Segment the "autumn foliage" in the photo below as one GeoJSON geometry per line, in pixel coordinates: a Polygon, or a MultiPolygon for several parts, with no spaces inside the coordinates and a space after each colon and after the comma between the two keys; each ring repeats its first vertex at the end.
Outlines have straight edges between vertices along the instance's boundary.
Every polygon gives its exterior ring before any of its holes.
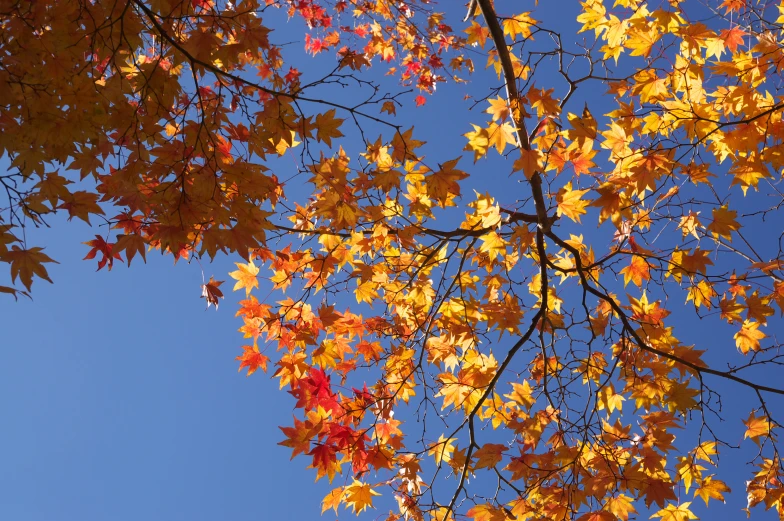
{"type": "MultiPolygon", "coordinates": [[[[279,435],[294,459],[333,484],[322,509],[356,515],[383,504],[389,519],[498,521],[527,520],[625,521],[636,516],[673,521],[695,520],[697,504],[719,509],[731,493],[746,498],[748,512],[772,510],[784,519],[784,467],[777,443],[784,386],[772,378],[784,355],[776,338],[784,306],[784,256],[782,249],[784,142],[784,3],[759,0],[472,1],[386,0],[54,0],[30,2],[0,0],[0,185],[0,259],[11,271],[0,292],[26,297],[54,260],[36,240],[35,227],[68,218],[91,223],[95,232],[85,237],[85,259],[106,270],[143,262],[153,249],[182,262],[232,255],[242,343],[237,365],[246,374],[269,371],[291,398],[295,414],[279,435]],[[736,450],[750,465],[728,471],[719,456],[736,450]],[[722,405],[729,395],[745,396],[743,407],[722,405]]],[[[207,307],[218,307],[227,287],[211,276],[200,288],[207,307]]]]}

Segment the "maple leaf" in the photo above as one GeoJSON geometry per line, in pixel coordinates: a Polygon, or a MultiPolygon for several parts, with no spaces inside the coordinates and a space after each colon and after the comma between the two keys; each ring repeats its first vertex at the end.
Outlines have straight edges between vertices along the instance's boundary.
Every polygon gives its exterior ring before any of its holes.
{"type": "Polygon", "coordinates": [[[237,281],[233,287],[233,291],[244,288],[246,292],[246,297],[250,295],[252,288],[259,288],[257,276],[259,272],[259,268],[254,263],[252,259],[247,264],[235,263],[238,269],[235,271],[228,274],[237,281]]]}
{"type": "Polygon", "coordinates": [[[642,287],[643,282],[650,278],[650,267],[647,260],[643,257],[635,254],[631,259],[631,263],[619,271],[624,275],[624,287],[631,281],[638,287],[642,287]]]}
{"type": "Polygon", "coordinates": [[[762,436],[769,436],[771,433],[773,425],[770,419],[764,414],[758,416],[752,411],[747,419],[743,421],[747,428],[744,434],[744,438],[750,438],[755,441],[762,436]]]}
{"type": "Polygon", "coordinates": [[[627,155],[630,151],[628,145],[632,142],[632,138],[628,136],[624,128],[614,122],[613,122],[610,129],[600,133],[606,139],[601,145],[602,147],[610,150],[617,156],[621,157],[627,155]]]}
{"type": "Polygon", "coordinates": [[[317,480],[325,476],[328,477],[330,484],[335,476],[340,470],[341,465],[337,460],[336,451],[333,446],[325,444],[318,444],[307,454],[313,456],[311,467],[316,469],[317,473],[317,480]]]}
{"type": "Polygon", "coordinates": [[[392,115],[396,115],[396,107],[394,102],[392,101],[385,101],[382,105],[381,112],[385,112],[388,114],[392,115]]]}
{"type": "Polygon", "coordinates": [[[690,286],[686,301],[693,301],[696,308],[703,306],[709,309],[712,307],[711,300],[718,295],[710,284],[704,280],[701,280],[698,284],[690,286]]]}
{"type": "Polygon", "coordinates": [[[310,453],[310,443],[313,438],[321,432],[322,428],[322,422],[313,422],[309,419],[305,421],[301,421],[294,417],[294,427],[278,427],[288,439],[278,443],[280,445],[292,448],[291,460],[300,453],[310,453]]]}
{"type": "Polygon", "coordinates": [[[458,158],[446,162],[441,165],[439,170],[425,177],[425,182],[428,194],[436,199],[442,206],[446,206],[451,200],[453,196],[460,196],[460,190],[459,181],[468,177],[467,173],[461,170],[455,168],[460,159],[458,158]]]}
{"type": "Polygon", "coordinates": [[[503,28],[504,34],[509,35],[514,41],[518,34],[524,39],[532,38],[531,26],[536,25],[538,21],[530,17],[531,12],[524,12],[507,19],[503,20],[503,28]]]}
{"type": "Polygon", "coordinates": [[[602,0],[587,0],[581,3],[582,9],[576,20],[584,25],[578,32],[579,33],[593,29],[597,37],[606,29],[607,17],[605,16],[606,10],[603,4],[602,0]]]}
{"type": "Polygon", "coordinates": [[[601,510],[603,511],[596,511],[587,513],[579,517],[576,521],[616,521],[617,517],[611,512],[601,510]]]}
{"type": "Polygon", "coordinates": [[[731,28],[722,30],[719,37],[724,42],[724,46],[733,53],[737,52],[737,47],[743,44],[744,40],[742,39],[748,34],[737,25],[736,25],[731,28]]]}
{"type": "Polygon", "coordinates": [[[344,119],[335,118],[336,109],[332,109],[327,112],[316,116],[316,121],[317,139],[327,144],[327,146],[332,147],[332,139],[342,137],[344,134],[339,129],[344,120],[344,119]]]}
{"type": "Polygon", "coordinates": [[[477,460],[475,467],[476,469],[487,468],[494,468],[503,458],[503,453],[509,449],[506,445],[500,444],[487,443],[477,450],[473,455],[477,460]]]}
{"type": "Polygon", "coordinates": [[[520,151],[520,158],[514,161],[513,171],[518,171],[522,170],[526,178],[531,179],[535,173],[541,169],[542,161],[543,157],[541,153],[538,149],[530,149],[528,150],[524,149],[520,151]]]}
{"type": "Polygon", "coordinates": [[[676,500],[676,497],[673,491],[673,483],[659,479],[648,479],[645,485],[645,501],[646,507],[650,507],[651,503],[655,503],[661,507],[663,507],[668,500],[676,500]]]}
{"type": "Polygon", "coordinates": [[[76,216],[90,225],[89,214],[103,215],[105,211],[97,204],[98,198],[98,194],[82,191],[77,191],[65,197],[64,201],[58,208],[66,209],[69,213],[69,220],[76,216]]]}
{"type": "Polygon", "coordinates": [[[708,507],[708,501],[712,498],[724,502],[724,493],[728,493],[731,492],[730,488],[723,482],[713,478],[713,476],[706,477],[695,491],[694,497],[700,496],[708,507]]]}
{"type": "Polygon", "coordinates": [[[464,150],[474,151],[474,162],[475,162],[486,154],[490,144],[490,137],[487,129],[472,124],[474,131],[464,134],[468,139],[468,143],[464,150]]]}
{"type": "Polygon", "coordinates": [[[741,226],[735,219],[737,215],[737,211],[731,210],[728,209],[728,205],[723,205],[723,207],[712,209],[713,221],[707,226],[707,230],[711,232],[714,237],[722,237],[732,242],[732,232],[739,230],[741,226]]]}
{"type": "Polygon", "coordinates": [[[495,147],[499,154],[502,154],[507,144],[516,145],[516,138],[514,134],[514,128],[507,122],[500,124],[491,123],[487,129],[488,141],[489,146],[495,147]]]}
{"type": "Polygon", "coordinates": [[[369,507],[373,508],[372,501],[374,496],[379,496],[380,494],[374,490],[369,484],[354,479],[351,485],[345,486],[345,502],[348,507],[352,507],[355,514],[359,514],[369,507]]]}
{"type": "Polygon", "coordinates": [[[29,292],[33,281],[33,274],[51,283],[53,283],[49,277],[46,268],[42,265],[45,263],[58,263],[42,252],[43,248],[37,247],[26,249],[21,248],[17,245],[13,245],[10,251],[7,251],[0,256],[2,260],[11,264],[11,272],[12,282],[15,282],[18,276],[29,292]]]}
{"type": "Polygon", "coordinates": [[[476,521],[507,521],[510,519],[507,515],[504,509],[488,504],[480,504],[474,506],[466,512],[466,516],[473,519],[476,521]]]}
{"type": "Polygon", "coordinates": [[[627,33],[628,37],[624,43],[624,47],[631,49],[630,56],[639,56],[648,57],[654,46],[661,39],[661,34],[655,27],[651,27],[646,30],[641,27],[631,28],[627,33]]]}
{"type": "Polygon", "coordinates": [[[339,505],[342,503],[346,495],[345,487],[339,487],[334,489],[327,494],[322,501],[322,515],[326,510],[333,509],[337,515],[339,505]]]}
{"type": "Polygon", "coordinates": [[[557,212],[557,216],[565,215],[574,221],[580,224],[580,217],[587,213],[585,209],[589,202],[582,200],[582,196],[590,190],[572,190],[572,182],[568,182],[559,192],[557,198],[558,205],[557,212]]]}
{"type": "Polygon", "coordinates": [[[207,308],[208,310],[210,305],[214,305],[217,312],[219,305],[219,299],[224,298],[223,294],[219,287],[224,281],[215,281],[212,275],[209,281],[201,286],[202,291],[201,298],[205,298],[207,303],[207,308]]]}
{"type": "Polygon", "coordinates": [[[4,293],[12,295],[18,301],[18,295],[22,295],[31,298],[30,294],[24,291],[18,290],[14,288],[6,286],[0,286],[0,293],[4,293]]]}
{"type": "Polygon", "coordinates": [[[637,512],[632,503],[632,499],[626,495],[620,494],[619,495],[608,499],[605,508],[622,521],[628,521],[630,515],[637,512]]]}
{"type": "Polygon", "coordinates": [[[733,12],[739,12],[746,8],[748,0],[724,0],[719,7],[726,9],[725,14],[729,14],[733,12]]]}
{"type": "Polygon", "coordinates": [[[251,376],[255,371],[260,368],[266,373],[269,358],[263,354],[260,353],[258,347],[246,345],[241,347],[244,351],[242,355],[236,357],[236,360],[241,362],[237,372],[241,372],[243,368],[247,368],[246,376],[251,376]]]}
{"type": "Polygon", "coordinates": [[[574,141],[582,142],[588,140],[594,140],[597,136],[597,122],[586,105],[581,116],[570,113],[567,114],[567,118],[572,128],[566,131],[567,138],[574,141]]]}
{"type": "Polygon", "coordinates": [[[138,252],[146,264],[146,251],[147,245],[143,236],[137,233],[133,233],[131,234],[118,234],[116,238],[117,240],[113,248],[113,253],[118,255],[124,251],[126,255],[128,266],[130,266],[132,260],[138,252]]]}
{"type": "Polygon", "coordinates": [[[511,383],[514,392],[504,396],[512,400],[516,403],[526,408],[530,408],[535,403],[535,399],[532,395],[533,389],[530,385],[527,380],[524,380],[522,384],[514,382],[511,383]]]}
{"type": "Polygon", "coordinates": [[[455,450],[454,443],[457,439],[453,438],[446,438],[441,434],[438,441],[431,445],[428,451],[428,455],[433,455],[436,463],[439,467],[442,463],[449,463],[455,450]]]}
{"type": "Polygon", "coordinates": [[[488,100],[490,107],[485,111],[492,115],[493,122],[497,120],[503,122],[511,115],[511,109],[507,101],[499,96],[495,99],[490,99],[488,100]]]}
{"type": "Polygon", "coordinates": [[[692,502],[685,502],[679,505],[668,505],[664,508],[653,514],[651,518],[657,517],[661,518],[661,521],[689,521],[699,519],[689,508],[692,502]]]}
{"type": "Polygon", "coordinates": [[[471,26],[464,31],[468,36],[468,45],[478,45],[482,48],[484,48],[487,40],[490,35],[490,31],[488,28],[481,25],[475,21],[472,21],[471,26]]]}
{"type": "Polygon", "coordinates": [[[760,323],[756,322],[745,320],[740,330],[734,336],[737,348],[739,349],[741,353],[746,354],[750,351],[759,351],[761,348],[759,341],[767,337],[763,332],[758,330],[760,323]]]}
{"type": "Polygon", "coordinates": [[[98,253],[101,253],[102,257],[99,261],[97,270],[101,270],[104,266],[108,266],[107,270],[111,270],[113,266],[113,260],[123,260],[119,253],[114,251],[115,243],[107,243],[100,235],[95,235],[95,239],[82,243],[91,247],[91,249],[83,260],[89,260],[95,258],[98,253]]]}

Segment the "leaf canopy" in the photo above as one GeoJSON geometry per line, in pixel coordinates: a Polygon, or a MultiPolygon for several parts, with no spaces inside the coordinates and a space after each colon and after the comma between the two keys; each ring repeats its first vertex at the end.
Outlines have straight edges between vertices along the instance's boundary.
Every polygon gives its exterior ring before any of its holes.
{"type": "MultiPolygon", "coordinates": [[[[784,158],[783,3],[728,0],[715,7],[696,0],[648,3],[638,0],[527,3],[525,13],[513,1],[470,0],[468,7],[419,0],[358,2],[342,0],[130,0],[122,2],[0,0],[0,147],[6,172],[0,175],[0,262],[8,266],[9,281],[0,293],[28,296],[37,278],[52,282],[44,264],[56,262],[36,242],[35,229],[65,214],[101,230],[84,243],[99,270],[156,250],[177,260],[210,260],[220,254],[239,256],[233,289],[246,291],[237,313],[246,342],[236,359],[248,375],[269,369],[294,400],[295,415],[280,444],[336,485],[323,501],[323,509],[356,514],[389,503],[390,519],[498,521],[532,519],[627,520],[644,509],[667,521],[698,519],[684,493],[701,498],[707,507],[731,497],[732,472],[719,465],[718,453],[738,445],[756,469],[744,478],[748,510],[760,504],[784,517],[784,471],[777,444],[783,387],[768,377],[782,359],[777,333],[784,310],[784,258],[780,244],[784,158]],[[721,395],[748,396],[740,410],[722,408],[721,395]],[[719,345],[694,332],[711,328],[719,345]]],[[[213,276],[200,287],[208,308],[225,296],[213,276]]]]}

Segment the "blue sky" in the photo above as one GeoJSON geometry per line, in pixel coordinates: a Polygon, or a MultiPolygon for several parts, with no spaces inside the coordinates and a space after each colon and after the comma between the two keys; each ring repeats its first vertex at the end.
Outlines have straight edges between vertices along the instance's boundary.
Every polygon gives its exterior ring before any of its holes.
{"type": "MultiPolygon", "coordinates": [[[[289,450],[274,445],[282,438],[277,426],[290,422],[291,396],[277,391],[278,383],[263,375],[247,378],[238,374],[236,356],[241,339],[231,303],[205,313],[203,300],[198,298],[201,273],[198,264],[172,266],[171,259],[151,254],[147,264],[95,273],[94,263],[80,260],[86,252],[78,241],[91,231],[77,224],[40,234],[61,263],[48,270],[57,284],[35,283],[35,301],[5,299],[0,303],[5,329],[0,359],[0,412],[3,418],[0,518],[20,520],[128,520],[307,519],[318,515],[325,486],[312,486],[314,475],[305,469],[305,460],[289,463],[289,450]]],[[[219,277],[231,268],[225,259],[208,267],[219,277]]]]}
{"type": "MultiPolygon", "coordinates": [[[[2,298],[0,308],[5,325],[0,356],[0,413],[3,419],[0,484],[0,518],[28,521],[157,520],[297,520],[318,518],[322,498],[331,487],[325,480],[313,485],[315,472],[306,469],[306,457],[289,461],[290,450],[276,445],[283,438],[277,426],[291,423],[293,400],[269,377],[259,373],[248,379],[237,373],[235,357],[243,343],[234,314],[240,295],[230,293],[232,282],[226,275],[240,258],[218,257],[214,263],[178,262],[151,252],[145,266],[138,258],[130,269],[119,264],[111,271],[95,272],[96,261],[81,261],[89,249],[81,243],[106,230],[92,230],[83,223],[56,218],[51,229],[29,230],[31,239],[61,264],[47,266],[54,285],[39,280],[34,283],[34,300],[2,298]],[[203,276],[227,281],[223,288],[228,296],[217,313],[198,298],[203,276]]],[[[489,86],[480,82],[479,87],[444,85],[417,113],[409,106],[399,111],[401,119],[415,117],[419,138],[429,140],[428,159],[441,162],[458,156],[471,122],[485,123],[484,104],[467,113],[470,102],[460,98],[489,86]]],[[[735,490],[725,510],[714,504],[709,515],[737,517],[745,503],[743,484],[752,471],[743,465],[746,456],[724,454],[722,475],[735,490]]],[[[474,175],[463,190],[469,202],[471,187],[484,191],[509,183],[509,164],[495,155],[472,169],[470,153],[460,163],[474,175]]],[[[714,344],[732,350],[725,331],[693,329],[681,333],[684,343],[714,344]]],[[[753,395],[726,392],[724,404],[730,411],[746,405],[753,395]]],[[[736,423],[727,426],[730,441],[741,442],[743,426],[736,423]]],[[[389,505],[389,494],[379,509],[364,515],[363,519],[383,518],[389,505]]],[[[485,82],[492,72],[483,72],[484,58],[476,56],[477,79],[485,82]]],[[[306,176],[293,179],[287,192],[295,194],[306,176]]],[[[513,204],[518,193],[506,191],[501,204],[513,204]]],[[[773,519],[773,515],[756,509],[754,519],[773,519]]],[[[270,287],[264,280],[256,296],[263,299],[270,287]]],[[[568,109],[578,113],[583,103],[577,99],[568,109]]],[[[762,378],[776,378],[776,373],[762,373],[762,378]]],[[[603,111],[591,102],[597,116],[603,111]]],[[[335,517],[330,511],[322,519],[335,517]]]]}

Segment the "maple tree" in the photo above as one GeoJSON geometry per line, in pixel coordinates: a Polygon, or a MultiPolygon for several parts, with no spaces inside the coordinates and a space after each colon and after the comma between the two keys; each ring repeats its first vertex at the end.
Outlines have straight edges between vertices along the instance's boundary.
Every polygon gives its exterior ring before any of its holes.
{"type": "MultiPolygon", "coordinates": [[[[560,520],[624,521],[644,510],[663,520],[695,520],[694,500],[712,506],[732,493],[718,453],[753,446],[745,479],[748,508],[773,509],[784,519],[784,469],[776,440],[782,426],[775,413],[784,391],[769,375],[783,360],[775,332],[784,308],[784,257],[781,246],[782,169],[784,165],[784,2],[756,0],[626,0],[577,2],[573,25],[564,23],[562,3],[476,0],[438,5],[426,0],[129,0],[121,2],[0,0],[0,150],[8,164],[0,178],[5,198],[0,215],[0,261],[10,266],[10,281],[0,292],[27,297],[35,280],[48,280],[49,256],[31,231],[59,213],[101,226],[84,258],[107,270],[156,250],[180,260],[238,254],[234,291],[245,290],[237,312],[246,343],[237,359],[247,375],[274,367],[274,376],[295,401],[292,425],[281,427],[284,446],[334,485],[322,507],[360,515],[386,494],[397,501],[389,519],[560,520]],[[466,98],[450,100],[450,112],[464,105],[472,124],[460,129],[444,124],[437,135],[419,135],[439,85],[466,98]],[[721,395],[744,392],[751,397],[741,415],[722,409],[721,395]],[[465,147],[441,158],[432,147],[450,131],[465,147]],[[695,329],[718,330],[722,344],[707,346],[695,329]],[[279,297],[259,294],[260,277],[266,277],[279,297]]],[[[200,287],[208,308],[224,298],[220,280],[211,277],[200,287]]]]}

